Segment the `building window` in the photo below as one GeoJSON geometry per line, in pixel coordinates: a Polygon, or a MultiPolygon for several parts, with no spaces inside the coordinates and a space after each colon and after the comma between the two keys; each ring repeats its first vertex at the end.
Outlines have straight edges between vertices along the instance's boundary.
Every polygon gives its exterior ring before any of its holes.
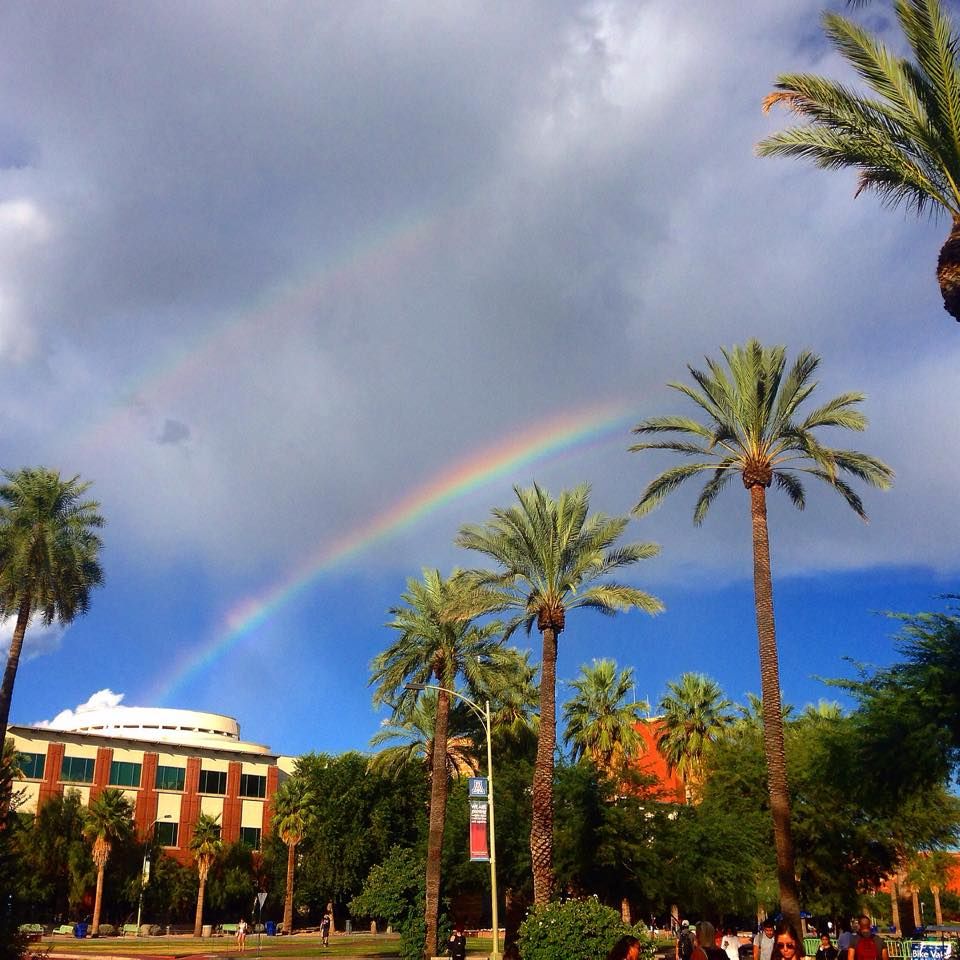
{"type": "Polygon", "coordinates": [[[164,790],[183,791],[185,784],[185,768],[162,766],[157,765],[156,774],[155,787],[159,790],[164,790]]]}
{"type": "Polygon", "coordinates": [[[60,779],[67,782],[84,783],[92,783],[94,774],[94,758],[88,758],[70,757],[65,755],[62,762],[60,779]]]}
{"type": "Polygon", "coordinates": [[[226,794],[227,772],[221,771],[205,770],[201,769],[199,779],[199,793],[206,794],[226,794]]]}
{"type": "Polygon", "coordinates": [[[20,753],[18,757],[19,767],[24,778],[29,779],[42,779],[44,775],[45,763],[45,754],[25,753],[20,753]]]}
{"type": "Polygon", "coordinates": [[[178,823],[165,821],[160,820],[155,823],[155,839],[161,846],[168,847],[177,847],[178,843],[178,823]]]}
{"type": "Polygon", "coordinates": [[[254,850],[260,850],[261,828],[257,827],[240,827],[240,843],[254,850]]]}
{"type": "Polygon", "coordinates": [[[266,794],[266,776],[250,774],[241,774],[239,795],[242,797],[253,798],[265,798],[266,794]]]}
{"type": "Polygon", "coordinates": [[[141,779],[141,763],[118,761],[112,761],[111,766],[109,782],[111,786],[130,787],[139,788],[141,779]]]}

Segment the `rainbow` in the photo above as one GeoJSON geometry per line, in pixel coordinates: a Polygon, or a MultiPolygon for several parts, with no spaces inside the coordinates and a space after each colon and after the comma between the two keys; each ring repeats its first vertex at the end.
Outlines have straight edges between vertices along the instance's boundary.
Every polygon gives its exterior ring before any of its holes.
{"type": "Polygon", "coordinates": [[[153,698],[153,702],[163,704],[228,652],[238,642],[269,620],[271,616],[321,577],[448,504],[523,467],[620,436],[631,421],[627,405],[611,404],[576,411],[539,422],[509,437],[506,441],[482,450],[443,469],[375,517],[317,549],[287,575],[257,595],[245,598],[228,611],[218,628],[204,644],[188,652],[153,698]]]}

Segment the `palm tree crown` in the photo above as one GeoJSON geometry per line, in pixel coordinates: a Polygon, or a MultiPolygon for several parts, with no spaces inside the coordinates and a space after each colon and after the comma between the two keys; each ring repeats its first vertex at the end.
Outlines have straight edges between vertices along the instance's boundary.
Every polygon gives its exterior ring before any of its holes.
{"type": "Polygon", "coordinates": [[[645,742],[637,730],[640,714],[649,710],[649,704],[633,697],[634,681],[632,667],[618,672],[616,662],[608,658],[593,661],[592,666],[582,665],[580,676],[570,684],[576,693],[564,706],[565,743],[571,745],[574,761],[588,757],[601,772],[612,774],[625,762],[645,748],[645,742]]]}
{"type": "Polygon", "coordinates": [[[890,487],[894,471],[877,459],[859,452],[822,446],[814,432],[827,426],[863,432],[868,421],[856,407],[865,399],[862,393],[843,393],[802,416],[799,410],[818,385],[813,379],[821,358],[803,350],[787,372],[785,347],[766,348],[754,339],[744,346],[722,351],[728,369],[707,357],[707,371],[687,367],[700,390],[680,382],[669,385],[690,399],[708,416],[706,424],[684,416],[670,415],[650,418],[633,429],[636,434],[679,434],[681,438],[640,442],[629,447],[633,451],[656,449],[673,451],[698,461],[667,469],[648,484],[634,510],[639,516],[648,513],[685,480],[700,473],[710,473],[694,509],[694,522],[700,525],[714,500],[735,475],[740,475],[745,487],[778,485],[799,510],[806,505],[802,475],[812,476],[832,486],[861,518],[867,519],[861,498],[841,474],[849,475],[881,489],[890,487]]]}
{"type": "Polygon", "coordinates": [[[692,797],[694,789],[702,783],[704,759],[709,747],[733,721],[732,702],[725,697],[719,684],[702,673],[683,673],[678,682],[669,682],[665,693],[658,705],[662,714],[658,746],[669,767],[677,772],[686,787],[688,802],[692,797]]]}
{"type": "Polygon", "coordinates": [[[0,693],[0,743],[4,742],[16,672],[25,632],[30,618],[37,614],[46,625],[56,620],[65,625],[88,609],[91,589],[104,581],[98,557],[102,542],[93,531],[104,524],[97,501],[83,499],[91,484],[74,477],[64,481],[57,472],[43,468],[26,468],[14,473],[5,471],[6,484],[0,485],[0,611],[17,616],[0,693]]]}
{"type": "Polygon", "coordinates": [[[777,79],[775,91],[764,100],[765,111],[780,103],[810,122],[806,125],[787,129],[761,141],[756,149],[761,156],[791,156],[809,159],[822,168],[852,167],[860,172],[857,193],[873,189],[889,206],[906,205],[921,213],[928,207],[949,213],[954,227],[941,253],[938,273],[946,309],[960,321],[960,70],[957,59],[960,40],[938,0],[895,0],[896,14],[913,56],[912,60],[895,56],[875,38],[851,21],[835,13],[824,13],[825,33],[873,94],[863,96],[840,83],[809,74],[783,74],[777,79]]]}

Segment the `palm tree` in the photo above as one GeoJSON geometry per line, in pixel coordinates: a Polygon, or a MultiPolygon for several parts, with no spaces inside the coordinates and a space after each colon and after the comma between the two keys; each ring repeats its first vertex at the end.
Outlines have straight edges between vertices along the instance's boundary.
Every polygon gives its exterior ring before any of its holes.
{"type": "Polygon", "coordinates": [[[648,512],[690,477],[704,473],[709,475],[694,508],[694,523],[700,525],[713,502],[732,478],[739,476],[749,495],[752,528],[755,608],[759,649],[765,749],[778,867],[778,879],[782,912],[799,927],[799,910],[790,822],[790,805],[783,742],[783,728],[767,522],[766,491],[775,482],[799,510],[806,505],[802,474],[826,482],[863,520],[867,519],[860,497],[841,474],[850,475],[880,489],[890,487],[894,473],[884,463],[866,454],[823,446],[814,434],[824,427],[863,431],[867,420],[857,408],[864,398],[860,393],[843,393],[804,415],[799,410],[815,389],[814,374],[821,360],[805,350],[799,354],[788,372],[784,347],[766,348],[753,339],[745,346],[723,351],[726,367],[709,358],[707,372],[688,367],[696,385],[670,384],[707,414],[705,423],[677,415],[654,417],[638,425],[634,432],[641,435],[675,435],[664,439],[637,443],[631,450],[663,449],[695,458],[694,462],[671,467],[649,482],[634,511],[640,516],[648,512]]]}
{"type": "Polygon", "coordinates": [[[96,935],[99,929],[105,868],[114,842],[130,837],[133,832],[133,803],[125,797],[120,789],[107,788],[90,802],[84,816],[83,835],[92,842],[92,858],[97,869],[95,902],[91,927],[91,934],[96,935]]]}
{"type": "Polygon", "coordinates": [[[390,609],[393,619],[389,625],[397,634],[394,643],[374,659],[370,684],[375,685],[374,704],[391,704],[394,718],[402,720],[408,717],[416,700],[426,692],[421,688],[433,681],[438,685],[431,751],[431,789],[425,885],[425,957],[437,955],[440,879],[445,814],[449,786],[447,767],[451,690],[455,690],[458,678],[463,676],[469,685],[476,686],[489,671],[498,669],[503,660],[500,654],[500,623],[476,625],[471,620],[452,616],[450,610],[463,604],[465,598],[457,570],[447,580],[436,570],[425,569],[421,580],[409,580],[400,606],[390,609]]]}
{"type": "Polygon", "coordinates": [[[841,83],[810,74],[786,74],[778,77],[775,91],[764,98],[764,111],[780,103],[810,123],[788,129],[762,140],[756,148],[760,156],[794,156],[810,160],[822,168],[854,168],[860,173],[856,194],[873,189],[886,205],[911,207],[918,215],[928,209],[951,216],[952,229],[940,252],[937,274],[946,311],[960,321],[960,70],[957,59],[960,39],[939,0],[895,0],[897,18],[912,53],[912,59],[897,57],[863,29],[839,14],[824,13],[825,32],[836,49],[871,90],[872,95],[861,95],[841,83]]]}
{"type": "Polygon", "coordinates": [[[565,743],[572,746],[573,760],[578,761],[586,757],[605,775],[612,776],[631,758],[646,748],[637,728],[641,713],[649,711],[649,704],[633,698],[634,681],[632,667],[618,672],[616,662],[611,659],[593,660],[593,666],[582,665],[579,678],[570,683],[576,694],[564,705],[565,743]]]}
{"type": "Polygon", "coordinates": [[[293,932],[293,911],[295,856],[296,848],[303,838],[307,830],[316,798],[305,778],[293,776],[281,785],[274,796],[273,805],[273,827],[287,847],[287,865],[283,923],[284,931],[288,935],[293,932]]]}
{"type": "MultiPolygon", "coordinates": [[[[386,745],[370,758],[368,766],[371,771],[387,776],[393,776],[402,768],[412,763],[425,763],[428,780],[432,781],[433,746],[439,695],[438,691],[428,689],[412,706],[407,714],[393,718],[391,722],[386,723],[370,739],[371,747],[386,745]]],[[[473,727],[467,710],[456,704],[451,704],[449,712],[446,751],[447,777],[474,776],[478,769],[475,746],[470,735],[473,727]]]]}
{"type": "Polygon", "coordinates": [[[507,508],[495,508],[486,524],[463,526],[457,538],[458,545],[479,552],[497,564],[498,570],[467,570],[462,577],[475,593],[473,612],[513,612],[505,631],[505,639],[523,625],[529,634],[535,623],[542,636],[539,727],[533,785],[530,844],[536,906],[549,902],[553,883],[553,775],[556,740],[556,666],[558,637],[565,627],[566,611],[588,607],[609,615],[636,607],[652,614],[664,609],[658,599],[638,589],[605,579],[612,571],[658,555],[659,547],[649,542],[613,547],[627,526],[628,518],[589,513],[589,486],[585,484],[563,491],[556,500],[536,484],[530,488],[513,487],[519,503],[507,508]]]}
{"type": "Polygon", "coordinates": [[[98,558],[101,541],[93,531],[104,524],[97,501],[82,499],[91,484],[76,477],[63,481],[58,472],[42,468],[25,468],[14,473],[5,471],[6,484],[0,485],[0,611],[17,615],[0,692],[0,744],[5,740],[14,684],[25,633],[31,617],[38,616],[47,626],[55,620],[66,625],[89,608],[90,590],[104,581],[98,558]]]}
{"type": "Polygon", "coordinates": [[[200,937],[202,932],[202,924],[206,882],[211,868],[222,848],[221,831],[217,816],[201,813],[196,821],[189,843],[189,848],[196,862],[199,880],[199,884],[195,917],[194,937],[200,937]]]}
{"type": "Polygon", "coordinates": [[[725,697],[719,684],[702,673],[686,672],[677,681],[667,683],[667,692],[661,699],[658,706],[662,714],[657,746],[671,770],[675,770],[683,783],[688,805],[703,782],[704,757],[711,743],[715,742],[733,720],[731,701],[725,697]]]}
{"type": "Polygon", "coordinates": [[[933,896],[935,920],[937,926],[943,926],[943,920],[940,893],[948,881],[952,859],[949,854],[941,850],[919,851],[911,860],[908,865],[907,880],[911,887],[915,903],[914,911],[917,925],[920,924],[919,908],[916,904],[919,890],[929,888],[933,896]]]}

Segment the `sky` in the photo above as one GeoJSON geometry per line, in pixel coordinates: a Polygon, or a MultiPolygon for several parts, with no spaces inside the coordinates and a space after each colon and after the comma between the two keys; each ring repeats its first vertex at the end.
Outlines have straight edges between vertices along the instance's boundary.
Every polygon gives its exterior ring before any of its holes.
{"type": "MultiPolygon", "coordinates": [[[[934,266],[949,224],[886,209],[871,195],[854,199],[855,177],[754,156],[755,142],[790,121],[759,108],[779,71],[848,75],[820,33],[821,0],[667,3],[638,0],[403,3],[104,2],[42,5],[10,0],[0,8],[0,465],[43,465],[89,480],[103,510],[105,586],[94,593],[89,613],[66,628],[30,627],[10,719],[35,724],[89,702],[204,709],[237,717],[244,737],[287,754],[364,748],[384,716],[370,705],[369,660],[391,642],[388,610],[425,566],[447,570],[477,562],[452,545],[458,528],[513,500],[512,486],[538,482],[554,492],[586,480],[595,510],[625,515],[668,458],[627,452],[633,424],[661,412],[691,412],[666,383],[685,378],[687,366],[752,337],[823,356],[818,394],[863,390],[870,428],[850,444],[885,459],[898,473],[890,492],[866,491],[867,526],[830,489],[811,491],[803,514],[771,495],[770,523],[783,694],[798,705],[832,694],[819,678],[852,674],[851,662],[890,663],[896,627],[881,611],[937,609],[957,584],[960,544],[955,473],[960,436],[960,330],[941,306],[934,266]]],[[[628,526],[629,539],[659,542],[662,554],[631,569],[629,580],[664,599],[661,616],[572,614],[559,644],[560,699],[581,665],[603,656],[635,669],[638,695],[655,701],[686,670],[711,674],[734,700],[759,689],[747,495],[731,486],[699,529],[692,524],[693,488],[628,526]]],[[[849,12],[898,45],[884,2],[849,12]]]]}

